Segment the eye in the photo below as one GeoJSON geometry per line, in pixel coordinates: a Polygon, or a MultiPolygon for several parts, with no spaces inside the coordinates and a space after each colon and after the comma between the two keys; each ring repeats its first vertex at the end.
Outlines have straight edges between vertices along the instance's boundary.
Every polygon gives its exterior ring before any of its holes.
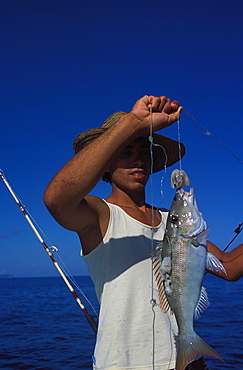
{"type": "Polygon", "coordinates": [[[144,148],[146,149],[143,149],[142,153],[143,155],[151,157],[150,156],[151,154],[149,148],[144,148]]]}
{"type": "Polygon", "coordinates": [[[174,215],[171,215],[171,221],[174,225],[178,220],[178,216],[174,215]]]}
{"type": "Polygon", "coordinates": [[[131,150],[127,149],[121,152],[121,156],[125,157],[131,155],[131,150]]]}

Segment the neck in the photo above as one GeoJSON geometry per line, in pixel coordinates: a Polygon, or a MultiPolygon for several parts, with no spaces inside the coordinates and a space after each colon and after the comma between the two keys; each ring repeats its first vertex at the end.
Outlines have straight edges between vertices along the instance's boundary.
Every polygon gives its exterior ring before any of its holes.
{"type": "Polygon", "coordinates": [[[106,200],[110,203],[114,204],[120,207],[129,215],[135,219],[141,222],[150,226],[157,226],[161,223],[161,218],[156,211],[152,212],[152,207],[145,203],[145,196],[144,192],[132,192],[132,194],[126,193],[119,191],[114,190],[111,194],[106,200]]]}
{"type": "Polygon", "coordinates": [[[130,193],[124,192],[119,189],[115,187],[113,187],[110,195],[107,199],[108,202],[121,206],[130,207],[137,207],[142,208],[140,207],[146,206],[145,197],[145,193],[143,189],[143,191],[131,192],[130,193]]]}

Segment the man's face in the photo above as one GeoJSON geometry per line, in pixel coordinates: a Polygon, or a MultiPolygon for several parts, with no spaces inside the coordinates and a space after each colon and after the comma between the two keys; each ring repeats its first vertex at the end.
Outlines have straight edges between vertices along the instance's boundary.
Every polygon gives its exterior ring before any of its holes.
{"type": "Polygon", "coordinates": [[[144,188],[148,180],[150,173],[150,145],[148,139],[144,138],[138,138],[125,147],[117,156],[112,163],[110,167],[110,173],[111,181],[119,187],[129,187],[130,190],[140,190],[144,188]]]}

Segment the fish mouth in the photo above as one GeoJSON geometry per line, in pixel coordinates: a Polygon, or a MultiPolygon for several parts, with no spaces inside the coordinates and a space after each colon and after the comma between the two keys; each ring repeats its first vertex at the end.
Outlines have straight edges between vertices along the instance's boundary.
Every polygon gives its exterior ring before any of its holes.
{"type": "Polygon", "coordinates": [[[184,236],[187,237],[194,237],[203,232],[207,227],[206,223],[203,218],[202,213],[199,211],[195,196],[194,188],[190,188],[188,192],[181,188],[177,190],[177,192],[178,196],[183,200],[185,207],[189,207],[191,215],[191,217],[190,218],[194,226],[190,233],[184,236]]]}
{"type": "Polygon", "coordinates": [[[195,196],[194,187],[190,188],[188,192],[181,188],[178,189],[177,192],[179,194],[179,198],[180,197],[188,203],[189,203],[199,212],[195,196]]]}
{"type": "Polygon", "coordinates": [[[177,194],[178,192],[179,194],[183,199],[184,196],[189,197],[194,197],[194,188],[192,188],[194,187],[190,188],[188,192],[183,189],[184,188],[180,188],[177,190],[177,194]]]}

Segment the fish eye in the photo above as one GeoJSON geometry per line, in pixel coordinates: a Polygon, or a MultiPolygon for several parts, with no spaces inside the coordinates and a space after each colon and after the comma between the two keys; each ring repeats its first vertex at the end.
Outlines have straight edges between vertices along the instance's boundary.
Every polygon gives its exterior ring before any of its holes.
{"type": "Polygon", "coordinates": [[[178,218],[176,215],[171,215],[171,222],[175,224],[177,222],[178,218]]]}

